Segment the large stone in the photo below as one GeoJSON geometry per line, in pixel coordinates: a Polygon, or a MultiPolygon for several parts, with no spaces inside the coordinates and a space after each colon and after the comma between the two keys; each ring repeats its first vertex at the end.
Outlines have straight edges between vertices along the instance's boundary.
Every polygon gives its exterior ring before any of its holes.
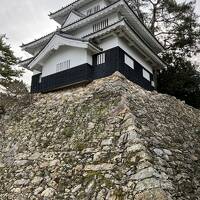
{"type": "Polygon", "coordinates": [[[84,170],[87,171],[103,171],[112,170],[114,168],[114,164],[102,163],[104,164],[94,165],[86,165],[84,170]]]}
{"type": "Polygon", "coordinates": [[[93,181],[89,183],[85,191],[85,192],[89,194],[90,193],[91,193],[93,188],[95,184],[95,182],[93,181]]]}
{"type": "Polygon", "coordinates": [[[4,164],[0,162],[0,169],[5,167],[5,164],[4,164]]]}
{"type": "Polygon", "coordinates": [[[91,122],[89,123],[88,124],[88,130],[94,129],[95,125],[96,124],[91,122]]]}
{"type": "Polygon", "coordinates": [[[112,145],[112,140],[114,139],[110,138],[108,139],[106,139],[101,142],[101,146],[107,146],[112,145]]]}
{"type": "Polygon", "coordinates": [[[168,156],[172,156],[172,152],[171,151],[167,149],[163,149],[164,153],[168,155],[168,156]]]}
{"type": "Polygon", "coordinates": [[[81,189],[82,185],[81,184],[76,186],[72,189],[72,191],[70,192],[75,193],[81,189]]]}
{"type": "Polygon", "coordinates": [[[140,144],[131,144],[133,145],[127,148],[127,152],[131,152],[134,153],[145,150],[146,149],[144,145],[140,144]]]}
{"type": "Polygon", "coordinates": [[[20,166],[26,165],[28,162],[28,160],[18,160],[14,162],[15,165],[20,166]]]}
{"type": "Polygon", "coordinates": [[[14,188],[11,190],[13,193],[17,193],[17,194],[21,193],[21,188],[14,188]]]}
{"type": "Polygon", "coordinates": [[[43,191],[43,187],[39,187],[34,190],[34,195],[37,195],[43,191]]]}
{"type": "Polygon", "coordinates": [[[148,178],[150,179],[145,179],[141,181],[138,182],[135,188],[135,192],[139,192],[147,190],[161,187],[160,181],[158,179],[154,178],[148,178]]]}
{"type": "Polygon", "coordinates": [[[155,154],[159,156],[163,156],[164,153],[163,150],[156,148],[154,150],[155,154]]]}
{"type": "Polygon", "coordinates": [[[38,160],[40,158],[41,154],[38,152],[36,152],[32,154],[28,159],[33,160],[38,160]]]}
{"type": "Polygon", "coordinates": [[[147,168],[146,168],[133,175],[131,178],[134,180],[141,180],[153,177],[153,176],[157,177],[155,176],[159,177],[159,174],[155,171],[156,170],[151,167],[147,168]]]}
{"type": "Polygon", "coordinates": [[[134,130],[130,131],[129,130],[127,137],[128,135],[127,140],[127,142],[130,143],[134,143],[138,142],[140,137],[136,131],[134,130]]]}
{"type": "Polygon", "coordinates": [[[27,186],[28,185],[30,181],[25,179],[20,179],[22,180],[16,180],[14,183],[14,185],[19,186],[27,186]]]}
{"type": "Polygon", "coordinates": [[[60,164],[60,160],[52,160],[51,162],[50,160],[49,166],[52,167],[60,164]]]}
{"type": "Polygon", "coordinates": [[[140,193],[135,196],[134,200],[170,200],[170,198],[168,198],[166,194],[163,190],[159,189],[154,189],[156,190],[151,190],[140,193]]]}
{"type": "Polygon", "coordinates": [[[35,178],[30,182],[35,185],[39,185],[43,180],[43,178],[41,177],[35,176],[37,177],[33,177],[35,178]]]}
{"type": "Polygon", "coordinates": [[[52,188],[48,188],[44,190],[41,194],[42,197],[48,197],[49,198],[54,196],[55,192],[56,191],[52,188]]]}

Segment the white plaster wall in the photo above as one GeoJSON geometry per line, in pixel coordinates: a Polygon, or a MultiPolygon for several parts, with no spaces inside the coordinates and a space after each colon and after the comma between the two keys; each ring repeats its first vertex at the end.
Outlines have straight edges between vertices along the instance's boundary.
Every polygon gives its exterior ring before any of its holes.
{"type": "Polygon", "coordinates": [[[99,5],[100,5],[100,9],[102,9],[107,6],[107,3],[103,0],[96,0],[98,1],[93,1],[88,4],[84,6],[79,9],[78,8],[78,12],[80,12],[85,15],[87,15],[87,10],[94,7],[94,6],[99,5]]]}
{"type": "Polygon", "coordinates": [[[153,73],[153,70],[151,65],[144,60],[144,57],[135,50],[134,51],[134,47],[132,47],[128,46],[128,45],[125,41],[120,38],[118,38],[119,46],[121,48],[128,54],[132,57],[146,69],[150,72],[153,73]]]}
{"type": "Polygon", "coordinates": [[[83,37],[89,34],[93,33],[93,25],[104,20],[108,18],[108,25],[110,25],[116,23],[118,20],[119,22],[119,17],[117,13],[114,13],[109,15],[105,17],[104,17],[97,21],[95,21],[85,26],[84,26],[76,31],[71,33],[69,33],[77,37],[83,37]]]}
{"type": "Polygon", "coordinates": [[[91,65],[93,64],[93,60],[92,57],[93,53],[92,52],[88,50],[87,53],[87,63],[91,65]]]}
{"type": "Polygon", "coordinates": [[[128,46],[128,45],[125,40],[122,39],[116,36],[112,36],[100,41],[102,42],[98,45],[104,50],[102,51],[105,51],[114,47],[118,46],[122,49],[128,54],[132,57],[146,69],[152,73],[153,73],[152,66],[144,60],[143,56],[136,51],[133,47],[128,46]]]}
{"type": "Polygon", "coordinates": [[[76,37],[81,38],[93,32],[93,28],[90,24],[85,26],[84,26],[77,30],[70,33],[71,34],[75,36],[76,37]]]}
{"type": "Polygon", "coordinates": [[[40,71],[34,70],[33,71],[33,75],[36,75],[42,73],[40,71]]]}
{"type": "Polygon", "coordinates": [[[90,59],[86,49],[73,47],[68,47],[62,46],[64,47],[61,47],[47,58],[47,59],[44,63],[42,70],[42,77],[43,77],[56,73],[56,66],[57,64],[65,61],[70,60],[71,66],[71,68],[75,67],[82,64],[88,63],[89,58],[90,59]]]}
{"type": "Polygon", "coordinates": [[[112,36],[110,37],[109,37],[101,41],[101,44],[100,42],[99,47],[103,49],[103,51],[105,51],[114,47],[118,46],[119,44],[118,37],[112,36]]]}

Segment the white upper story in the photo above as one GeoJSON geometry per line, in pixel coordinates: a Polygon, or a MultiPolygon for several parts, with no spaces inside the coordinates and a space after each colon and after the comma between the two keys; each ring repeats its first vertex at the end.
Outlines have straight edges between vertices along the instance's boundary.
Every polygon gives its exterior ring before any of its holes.
{"type": "MultiPolygon", "coordinates": [[[[112,25],[118,22],[122,19],[126,20],[126,21],[134,30],[156,54],[162,51],[163,47],[139,20],[132,10],[124,0],[113,1],[99,0],[94,1],[88,0],[77,0],[76,2],[50,15],[51,18],[55,20],[61,24],[61,28],[60,29],[68,34],[82,38],[88,35],[103,29],[107,28],[112,25]]],[[[55,33],[52,33],[39,39],[34,41],[27,44],[22,45],[22,49],[34,56],[42,49],[53,35],[55,33]]],[[[93,37],[88,38],[93,40],[93,37]]]]}
{"type": "MultiPolygon", "coordinates": [[[[23,64],[28,66],[29,69],[38,68],[39,65],[35,61],[46,47],[54,38],[59,31],[63,32],[74,39],[83,39],[93,43],[104,51],[114,47],[119,46],[131,56],[144,66],[148,71],[152,72],[154,67],[164,65],[157,55],[159,53],[163,51],[163,47],[142,23],[124,0],[78,0],[73,3],[55,12],[50,14],[50,17],[60,24],[60,29],[28,44],[22,45],[22,49],[31,54],[34,58],[26,60],[23,64]]],[[[47,58],[50,59],[42,63],[45,77],[49,74],[55,73],[55,66],[59,63],[59,59],[63,60],[63,55],[70,55],[73,59],[73,52],[79,52],[80,55],[84,54],[84,61],[91,61],[92,54],[85,53],[88,50],[78,50],[77,47],[71,47],[72,53],[69,52],[69,48],[64,48],[60,45],[61,49],[56,52],[52,49],[54,52],[53,58],[47,58]],[[47,71],[47,66],[54,66],[51,70],[47,71]],[[60,53],[60,56],[57,54],[60,53]],[[57,64],[55,62],[56,59],[57,64]]],[[[70,66],[75,66],[82,63],[77,63],[74,61],[70,61],[75,63],[70,63],[70,66]]],[[[76,58],[71,60],[77,60],[76,58]]]]}

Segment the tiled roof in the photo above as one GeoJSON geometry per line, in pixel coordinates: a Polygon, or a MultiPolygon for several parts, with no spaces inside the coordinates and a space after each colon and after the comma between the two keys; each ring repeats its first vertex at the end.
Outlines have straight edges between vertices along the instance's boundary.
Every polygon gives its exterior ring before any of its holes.
{"type": "Polygon", "coordinates": [[[55,33],[55,32],[56,31],[52,32],[46,35],[34,40],[34,41],[24,44],[23,43],[20,47],[22,48],[26,46],[36,42],[42,39],[44,39],[44,38],[49,36],[49,37],[55,33]]]}

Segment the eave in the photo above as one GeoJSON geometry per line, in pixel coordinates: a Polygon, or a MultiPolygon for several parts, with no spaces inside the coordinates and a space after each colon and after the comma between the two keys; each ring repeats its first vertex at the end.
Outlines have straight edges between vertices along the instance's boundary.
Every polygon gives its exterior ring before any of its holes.
{"type": "MultiPolygon", "coordinates": [[[[34,54],[33,50],[34,52],[35,48],[41,47],[38,49],[42,49],[51,39],[56,33],[62,33],[62,31],[58,30],[56,31],[51,33],[36,40],[27,44],[25,44],[21,46],[22,50],[23,50],[33,55],[34,54]]],[[[73,36],[68,35],[68,38],[79,40],[81,38],[77,38],[73,36]]],[[[66,33],[65,35],[67,35],[66,33]]]]}
{"type": "Polygon", "coordinates": [[[30,70],[28,67],[29,63],[34,59],[34,57],[30,57],[32,58],[29,58],[25,60],[19,62],[19,66],[27,69],[30,70]]]}
{"type": "Polygon", "coordinates": [[[34,48],[38,47],[39,46],[45,45],[51,38],[55,33],[55,32],[56,31],[52,32],[44,36],[33,41],[26,44],[23,44],[19,47],[23,48],[21,49],[33,55],[34,53],[34,48]]]}

